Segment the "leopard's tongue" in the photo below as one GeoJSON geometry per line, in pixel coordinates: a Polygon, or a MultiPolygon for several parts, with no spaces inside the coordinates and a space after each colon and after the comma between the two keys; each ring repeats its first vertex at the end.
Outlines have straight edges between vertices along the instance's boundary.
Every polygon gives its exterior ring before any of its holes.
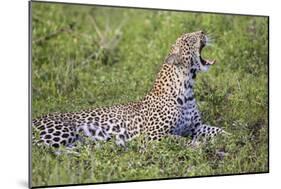
{"type": "Polygon", "coordinates": [[[216,60],[211,60],[213,61],[209,60],[205,60],[205,64],[210,65],[217,63],[216,62],[216,60]]]}
{"type": "Polygon", "coordinates": [[[200,55],[200,60],[203,65],[211,65],[216,63],[216,61],[214,60],[203,59],[200,55]]]}

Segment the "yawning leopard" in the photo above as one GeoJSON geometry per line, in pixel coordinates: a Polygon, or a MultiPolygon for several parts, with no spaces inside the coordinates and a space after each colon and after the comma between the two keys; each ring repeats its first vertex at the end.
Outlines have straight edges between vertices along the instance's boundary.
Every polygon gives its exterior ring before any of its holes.
{"type": "Polygon", "coordinates": [[[214,61],[206,60],[201,57],[201,51],[208,43],[208,37],[201,31],[190,33],[184,34],[178,38],[172,47],[161,68],[158,74],[155,82],[150,92],[139,101],[121,105],[117,105],[109,107],[91,109],[73,113],[54,113],[43,116],[32,121],[33,142],[38,143],[42,143],[52,147],[67,146],[72,146],[84,137],[88,137],[94,141],[106,141],[114,138],[117,144],[123,146],[127,142],[140,135],[143,135],[147,141],[160,140],[164,137],[171,135],[184,137],[188,136],[192,137],[192,141],[196,141],[200,137],[210,137],[225,131],[220,128],[211,126],[202,123],[200,113],[197,107],[193,91],[194,81],[197,73],[201,71],[207,71],[210,66],[216,62],[214,61]]]}

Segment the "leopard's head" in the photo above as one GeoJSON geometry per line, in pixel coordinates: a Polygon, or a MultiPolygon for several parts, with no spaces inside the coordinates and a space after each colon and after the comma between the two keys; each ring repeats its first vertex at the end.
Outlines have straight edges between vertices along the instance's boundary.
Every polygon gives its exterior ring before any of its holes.
{"type": "Polygon", "coordinates": [[[196,32],[183,34],[181,37],[178,38],[176,42],[172,47],[169,55],[167,59],[169,63],[169,58],[171,58],[170,62],[171,62],[182,65],[185,67],[187,67],[191,70],[196,72],[199,71],[207,71],[210,65],[214,64],[215,60],[210,61],[212,60],[203,59],[201,53],[202,49],[207,45],[208,45],[208,37],[201,31],[196,32]]]}

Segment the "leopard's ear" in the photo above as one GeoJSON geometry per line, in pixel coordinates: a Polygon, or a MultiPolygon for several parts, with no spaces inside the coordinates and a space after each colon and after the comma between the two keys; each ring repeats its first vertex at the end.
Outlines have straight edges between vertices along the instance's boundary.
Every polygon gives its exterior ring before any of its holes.
{"type": "Polygon", "coordinates": [[[170,55],[165,59],[165,63],[170,64],[178,64],[179,62],[179,58],[177,54],[172,54],[170,55]]]}

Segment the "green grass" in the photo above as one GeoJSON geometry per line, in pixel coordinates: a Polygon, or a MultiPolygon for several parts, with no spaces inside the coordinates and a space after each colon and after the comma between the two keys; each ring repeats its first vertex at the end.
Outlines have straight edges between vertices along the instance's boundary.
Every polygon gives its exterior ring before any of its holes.
{"type": "Polygon", "coordinates": [[[223,128],[233,134],[229,137],[218,137],[215,141],[192,148],[186,146],[188,139],[184,138],[176,140],[168,138],[160,142],[156,142],[148,145],[146,150],[140,149],[139,140],[130,142],[127,149],[120,148],[110,142],[96,146],[88,145],[79,147],[80,156],[65,154],[56,156],[47,149],[33,146],[32,153],[32,186],[102,182],[177,177],[185,177],[245,173],[268,172],[268,40],[267,18],[243,16],[159,11],[153,11],[137,9],[105,8],[100,7],[38,3],[32,2],[32,118],[51,112],[73,112],[92,107],[105,106],[139,100],[149,91],[159,69],[171,46],[182,33],[204,30],[210,33],[215,40],[211,48],[207,47],[202,56],[216,59],[218,63],[213,66],[209,71],[198,75],[195,86],[195,92],[199,108],[206,123],[223,128]]]}

